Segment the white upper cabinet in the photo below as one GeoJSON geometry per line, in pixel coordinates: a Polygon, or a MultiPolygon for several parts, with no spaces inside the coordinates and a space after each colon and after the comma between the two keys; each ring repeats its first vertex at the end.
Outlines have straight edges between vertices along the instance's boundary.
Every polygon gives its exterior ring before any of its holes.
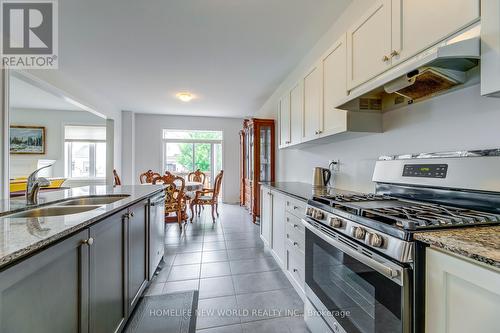
{"type": "Polygon", "coordinates": [[[346,50],[346,36],[344,35],[328,50],[322,58],[323,78],[323,108],[322,117],[321,136],[326,136],[345,131],[347,130],[347,111],[336,109],[335,106],[339,100],[347,96],[347,74],[346,63],[347,59],[346,50]]]}
{"type": "Polygon", "coordinates": [[[302,141],[310,140],[318,137],[321,133],[320,126],[322,107],[322,74],[321,63],[319,63],[313,67],[309,73],[304,77],[304,101],[303,124],[303,132],[302,141]]]}
{"type": "Polygon", "coordinates": [[[347,86],[350,91],[403,61],[415,55],[468,26],[480,18],[480,0],[380,0],[354,25],[347,31],[347,86]]]}
{"type": "Polygon", "coordinates": [[[496,0],[482,0],[481,5],[481,94],[483,95],[495,97],[500,97],[500,11],[500,1],[496,0]]]}
{"type": "Polygon", "coordinates": [[[376,3],[361,19],[348,30],[347,35],[347,83],[349,90],[365,82],[386,70],[390,67],[391,39],[391,0],[381,0],[376,3]]]}
{"type": "Polygon", "coordinates": [[[302,79],[298,84],[291,89],[290,96],[290,118],[291,128],[290,138],[291,144],[296,144],[301,143],[302,137],[302,132],[303,114],[304,104],[303,95],[304,91],[303,82],[302,79]]]}
{"type": "Polygon", "coordinates": [[[391,52],[392,66],[420,52],[433,45],[452,34],[461,30],[479,19],[480,15],[480,1],[478,0],[405,0],[392,0],[392,47],[391,52]]]}
{"type": "Polygon", "coordinates": [[[278,104],[279,124],[280,133],[279,136],[279,148],[283,148],[287,146],[291,143],[290,133],[290,93],[286,93],[282,98],[278,104]]]}

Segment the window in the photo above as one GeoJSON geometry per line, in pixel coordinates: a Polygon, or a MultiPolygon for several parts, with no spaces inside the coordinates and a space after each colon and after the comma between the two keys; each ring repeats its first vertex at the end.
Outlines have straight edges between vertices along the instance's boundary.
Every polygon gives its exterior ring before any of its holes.
{"type": "Polygon", "coordinates": [[[222,168],[222,141],[223,135],[222,131],[183,130],[169,130],[165,129],[163,132],[163,167],[164,171],[168,171],[185,178],[189,172],[199,169],[207,175],[207,186],[213,186],[212,182],[216,175],[222,168]]]}
{"type": "Polygon", "coordinates": [[[65,175],[69,178],[104,178],[106,175],[106,128],[103,126],[75,126],[65,126],[64,130],[65,152],[65,175]]]}

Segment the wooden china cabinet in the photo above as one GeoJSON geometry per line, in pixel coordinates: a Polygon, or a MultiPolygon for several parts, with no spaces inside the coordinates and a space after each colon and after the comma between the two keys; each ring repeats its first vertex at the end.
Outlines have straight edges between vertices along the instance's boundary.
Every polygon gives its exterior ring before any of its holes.
{"type": "Polygon", "coordinates": [[[240,171],[241,175],[240,188],[240,204],[246,207],[252,215],[254,224],[260,215],[260,182],[271,182],[275,181],[275,124],[273,119],[262,119],[252,118],[244,120],[243,128],[240,132],[240,171]]]}

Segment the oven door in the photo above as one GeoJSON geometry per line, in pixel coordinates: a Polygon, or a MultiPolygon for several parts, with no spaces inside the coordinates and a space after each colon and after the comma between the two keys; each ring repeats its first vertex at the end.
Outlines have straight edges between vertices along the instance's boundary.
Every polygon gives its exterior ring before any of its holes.
{"type": "Polygon", "coordinates": [[[305,315],[310,316],[320,315],[330,326],[334,332],[361,333],[406,333],[411,331],[411,293],[410,268],[401,266],[375,253],[369,249],[321,224],[311,220],[303,220],[306,230],[306,266],[305,270],[306,290],[307,297],[314,305],[318,313],[305,315]]]}

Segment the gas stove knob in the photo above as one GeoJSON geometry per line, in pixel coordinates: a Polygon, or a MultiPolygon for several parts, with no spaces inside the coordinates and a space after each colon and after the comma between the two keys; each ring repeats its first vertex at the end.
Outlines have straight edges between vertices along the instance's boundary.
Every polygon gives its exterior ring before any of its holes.
{"type": "Polygon", "coordinates": [[[318,210],[317,209],[314,213],[314,218],[321,220],[325,218],[323,217],[325,217],[323,212],[318,210]]]}
{"type": "Polygon", "coordinates": [[[312,218],[314,210],[314,209],[310,207],[309,206],[306,210],[306,214],[307,216],[311,216],[312,218]]]}
{"type": "Polygon", "coordinates": [[[383,243],[383,237],[378,234],[372,233],[371,235],[370,233],[369,245],[375,247],[382,247],[383,243]]]}
{"type": "Polygon", "coordinates": [[[353,237],[357,239],[362,240],[364,239],[366,234],[366,230],[360,227],[353,227],[352,232],[353,237]]]}
{"type": "Polygon", "coordinates": [[[339,218],[333,217],[331,218],[330,219],[330,226],[334,228],[341,228],[343,223],[342,224],[342,220],[339,218]]]}

